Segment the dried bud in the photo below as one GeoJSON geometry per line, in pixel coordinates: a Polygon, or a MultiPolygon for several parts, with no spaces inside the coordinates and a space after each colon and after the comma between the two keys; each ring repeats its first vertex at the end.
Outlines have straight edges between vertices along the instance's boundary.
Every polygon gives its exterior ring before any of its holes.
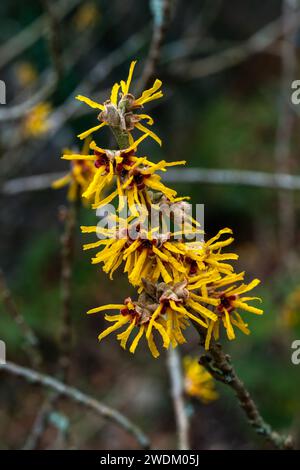
{"type": "Polygon", "coordinates": [[[109,126],[114,127],[119,127],[121,121],[119,111],[117,107],[108,100],[104,103],[105,107],[105,110],[101,112],[98,116],[98,120],[102,122],[107,122],[109,126]]]}

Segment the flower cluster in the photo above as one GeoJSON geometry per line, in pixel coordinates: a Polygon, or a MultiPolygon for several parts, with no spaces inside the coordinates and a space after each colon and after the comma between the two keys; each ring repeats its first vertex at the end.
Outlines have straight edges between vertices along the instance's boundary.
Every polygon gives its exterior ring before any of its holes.
{"type": "Polygon", "coordinates": [[[35,137],[39,137],[43,135],[48,132],[51,126],[50,125],[49,116],[52,108],[49,102],[41,102],[34,107],[33,107],[23,120],[23,125],[22,129],[24,136],[28,138],[35,137]]]}
{"type": "Polygon", "coordinates": [[[95,140],[91,140],[81,154],[64,153],[62,158],[71,161],[72,169],[66,177],[55,183],[56,187],[69,183],[71,195],[76,193],[90,202],[95,210],[116,201],[117,210],[107,218],[108,225],[82,226],[82,232],[97,234],[98,240],[84,245],[84,249],[98,249],[92,260],[92,264],[100,264],[111,279],[117,269],[122,268],[132,286],[137,287],[137,301],[127,297],[123,303],[105,305],[89,310],[89,314],[112,310],[117,312],[112,315],[106,314],[105,319],[111,324],[99,336],[99,341],[116,331],[121,347],[126,349],[129,342],[129,352],[134,353],[140,341],[144,337],[153,356],[160,356],[156,341],[160,340],[164,348],[174,347],[185,342],[184,332],[190,324],[198,328],[206,337],[205,348],[209,349],[211,340],[219,338],[221,325],[225,329],[228,339],[234,340],[236,328],[249,335],[248,327],[241,315],[241,311],[260,315],[264,311],[248,303],[254,300],[261,300],[256,297],[249,297],[247,293],[260,283],[256,278],[251,283],[244,283],[244,272],[236,273],[231,263],[239,257],[234,253],[224,251],[233,241],[231,228],[224,228],[208,241],[198,237],[203,234],[199,223],[186,211],[187,197],[178,197],[176,191],[164,185],[158,172],[165,172],[169,166],[182,165],[185,161],[173,162],[161,161],[155,164],[146,156],[139,156],[137,152],[140,144],[149,136],[161,145],[160,137],[141,123],[145,119],[150,127],[154,121],[150,116],[141,112],[145,104],[162,96],[160,80],[156,80],[151,88],[142,92],[138,99],[129,91],[136,62],[132,62],[127,80],[113,85],[109,100],[99,103],[81,95],[76,98],[101,112],[98,116],[99,124],[78,135],[79,139],[85,139],[105,126],[111,128],[119,148],[112,150],[99,147],[95,140]],[[132,132],[136,129],[143,134],[135,141],[132,132]]]}
{"type": "MultiPolygon", "coordinates": [[[[90,139],[87,138],[84,143],[81,154],[75,156],[79,158],[72,158],[70,162],[70,169],[68,173],[61,178],[58,179],[52,183],[52,188],[57,189],[68,186],[68,192],[67,197],[70,202],[74,202],[83,195],[89,186],[91,181],[96,173],[96,169],[93,163],[80,157],[85,155],[89,147],[90,139]]],[[[69,148],[64,151],[65,156],[66,154],[72,155],[72,152],[69,148]]]]}
{"type": "Polygon", "coordinates": [[[215,389],[215,383],[213,378],[209,372],[202,366],[199,363],[198,359],[187,356],[183,359],[184,373],[184,386],[186,394],[190,396],[198,399],[205,404],[209,403],[218,399],[218,394],[215,389]]]}

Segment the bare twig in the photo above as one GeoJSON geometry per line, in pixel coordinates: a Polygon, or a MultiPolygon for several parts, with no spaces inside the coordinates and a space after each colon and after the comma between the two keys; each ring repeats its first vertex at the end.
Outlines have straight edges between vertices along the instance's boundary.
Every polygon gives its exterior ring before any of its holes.
{"type": "Polygon", "coordinates": [[[18,104],[9,107],[7,106],[3,109],[0,110],[0,122],[3,121],[15,120],[19,119],[23,117],[31,111],[39,102],[43,101],[47,98],[53,93],[56,88],[58,82],[58,78],[56,72],[52,71],[48,75],[44,84],[29,98],[22,102],[18,104]]]}
{"type": "Polygon", "coordinates": [[[41,365],[42,359],[38,348],[39,342],[34,332],[28,324],[23,316],[18,309],[14,300],[12,294],[7,285],[2,269],[0,269],[0,299],[3,303],[8,313],[14,321],[20,330],[25,341],[25,347],[29,357],[29,359],[34,367],[38,367],[41,365]]]}
{"type": "Polygon", "coordinates": [[[47,21],[48,29],[47,33],[47,37],[49,45],[49,48],[52,64],[59,81],[62,77],[63,73],[62,50],[61,37],[60,23],[59,19],[58,14],[53,3],[48,0],[41,0],[45,10],[47,21]]]}
{"type": "Polygon", "coordinates": [[[254,171],[229,169],[213,169],[191,168],[186,168],[181,170],[171,169],[164,175],[164,179],[169,182],[207,183],[220,184],[233,184],[257,187],[275,189],[285,189],[290,191],[299,190],[300,188],[300,177],[288,174],[283,174],[254,171]]]}
{"type": "MultiPolygon", "coordinates": [[[[248,39],[242,43],[203,59],[200,59],[189,63],[183,62],[174,65],[169,69],[171,74],[180,73],[184,79],[196,79],[216,73],[235,66],[246,60],[251,56],[262,52],[266,50],[276,42],[282,36],[282,24],[281,17],[268,24],[255,33],[248,39]]],[[[286,34],[291,33],[297,30],[299,26],[300,16],[300,11],[298,10],[287,20],[285,31],[286,34]]]]}
{"type": "Polygon", "coordinates": [[[48,423],[50,413],[53,411],[53,405],[57,398],[58,394],[53,392],[52,395],[47,398],[44,402],[37,415],[35,419],[31,430],[28,435],[25,443],[22,450],[32,450],[36,449],[41,437],[44,433],[48,423]]]}
{"type": "MultiPolygon", "coordinates": [[[[208,370],[215,379],[231,387],[235,393],[239,403],[245,414],[249,423],[253,428],[257,434],[264,436],[272,445],[274,447],[278,449],[293,449],[293,443],[291,437],[282,435],[273,430],[271,426],[265,422],[258,409],[256,404],[244,384],[237,375],[235,370],[228,355],[224,353],[221,345],[212,341],[209,351],[202,355],[199,362],[208,370]]],[[[204,345],[205,339],[205,334],[201,330],[197,328],[200,334],[202,345],[204,345]]]]}
{"type": "Polygon", "coordinates": [[[62,51],[59,32],[59,18],[58,14],[48,0],[42,0],[46,11],[45,16],[45,20],[48,26],[48,41],[53,70],[49,72],[45,82],[30,98],[18,104],[8,107],[0,111],[0,121],[16,120],[21,118],[31,111],[33,107],[50,96],[55,90],[62,76],[63,69],[62,64],[62,51]]]}
{"type": "MultiPolygon", "coordinates": [[[[47,14],[43,14],[29,25],[21,30],[20,33],[16,34],[0,47],[0,68],[1,68],[22,53],[36,42],[46,31],[47,14]]],[[[81,0],[61,0],[57,6],[57,16],[60,21],[72,11],[81,0]]]]}
{"type": "Polygon", "coordinates": [[[179,353],[177,349],[170,348],[167,352],[167,363],[171,384],[171,391],[173,402],[176,420],[176,424],[178,437],[178,446],[179,450],[189,450],[189,421],[184,398],[184,390],[182,370],[179,353]]]}
{"type": "Polygon", "coordinates": [[[60,339],[60,346],[61,354],[60,365],[64,381],[67,381],[68,377],[68,372],[70,364],[70,355],[72,344],[72,316],[71,312],[72,286],[72,273],[75,238],[75,232],[77,217],[78,206],[76,202],[70,204],[65,214],[65,227],[62,239],[62,258],[61,281],[62,314],[62,327],[60,339]]]}
{"type": "Polygon", "coordinates": [[[104,418],[115,423],[134,437],[142,448],[149,448],[149,439],[140,428],[133,423],[126,417],[118,411],[106,405],[82,392],[76,388],[68,386],[48,375],[39,373],[31,369],[20,366],[11,362],[7,362],[6,364],[0,365],[0,370],[24,379],[30,383],[40,385],[56,392],[61,396],[69,398],[79,404],[95,412],[104,418]]]}
{"type": "MultiPolygon", "coordinates": [[[[31,159],[47,145],[51,139],[53,144],[53,138],[63,127],[70,119],[76,115],[83,115],[86,111],[89,112],[91,108],[82,106],[73,98],[78,94],[84,94],[91,96],[95,87],[99,88],[99,83],[110,74],[113,68],[121,64],[138,51],[144,44],[146,40],[145,36],[148,29],[147,27],[129,37],[121,46],[99,61],[90,71],[84,79],[73,91],[61,106],[57,107],[49,117],[50,129],[45,138],[41,138],[39,143],[33,140],[30,142],[36,146],[33,153],[31,146],[27,147],[18,145],[18,151],[13,152],[11,147],[2,157],[2,164],[0,170],[0,176],[3,181],[11,171],[15,172],[21,170],[24,165],[28,165],[28,161],[31,159]]],[[[96,99],[101,99],[101,95],[105,100],[104,91],[98,91],[96,99]]],[[[25,104],[21,112],[27,112],[25,104]]],[[[0,121],[1,119],[1,109],[0,111],[0,121]]],[[[62,150],[59,147],[58,151],[62,150]]]]}
{"type": "Polygon", "coordinates": [[[171,0],[150,0],[153,12],[154,22],[152,39],[148,55],[140,83],[140,88],[146,88],[150,83],[154,75],[161,56],[161,51],[164,39],[168,26],[170,18],[171,10],[171,0]]]}
{"type": "MultiPolygon", "coordinates": [[[[293,175],[242,170],[190,168],[180,169],[182,170],[170,169],[164,176],[165,182],[182,183],[195,183],[235,185],[239,185],[264,188],[269,189],[283,189],[291,191],[296,191],[300,190],[300,176],[293,175]]],[[[66,172],[59,172],[11,179],[2,185],[1,192],[7,195],[13,195],[29,191],[35,191],[49,189],[53,181],[64,176],[66,172]]]]}
{"type": "MultiPolygon", "coordinates": [[[[62,256],[61,279],[61,290],[62,310],[60,342],[60,355],[57,376],[64,382],[69,382],[70,360],[70,356],[72,348],[72,335],[71,294],[72,270],[74,251],[75,231],[78,207],[76,203],[70,203],[69,207],[62,211],[62,216],[64,220],[64,232],[62,236],[62,256]]],[[[46,398],[37,415],[23,449],[35,449],[44,433],[48,424],[50,415],[54,411],[60,397],[58,393],[53,393],[46,397],[46,398]]]]}
{"type": "MultiPolygon", "coordinates": [[[[295,34],[290,34],[289,26],[289,22],[297,9],[297,0],[283,0],[282,25],[282,32],[285,38],[281,46],[282,77],[281,80],[281,99],[278,122],[275,150],[275,163],[278,173],[289,173],[291,169],[290,155],[291,151],[291,141],[293,129],[294,117],[294,113],[289,104],[290,100],[290,90],[291,84],[295,77],[297,61],[296,53],[294,43],[296,40],[295,34]]],[[[291,192],[283,191],[279,191],[278,196],[279,237],[280,253],[284,263],[289,262],[290,257],[295,241],[295,217],[294,196],[291,192]]]]}

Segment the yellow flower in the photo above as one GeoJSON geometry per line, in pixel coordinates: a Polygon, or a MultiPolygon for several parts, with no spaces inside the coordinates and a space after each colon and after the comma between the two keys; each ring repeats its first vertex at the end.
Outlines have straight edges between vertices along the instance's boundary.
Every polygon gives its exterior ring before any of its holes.
{"type": "MultiPolygon", "coordinates": [[[[133,301],[128,297],[123,304],[111,304],[95,308],[88,311],[88,314],[112,309],[120,312],[116,315],[111,316],[105,315],[107,321],[114,322],[113,326],[106,329],[99,336],[99,340],[101,340],[112,332],[126,325],[127,327],[124,332],[118,335],[118,338],[121,342],[121,346],[125,349],[130,335],[136,326],[137,330],[137,334],[129,350],[134,353],[140,339],[145,336],[151,352],[154,357],[160,356],[154,340],[154,332],[158,333],[161,337],[164,348],[174,347],[186,341],[182,332],[189,324],[189,318],[194,319],[193,314],[189,317],[186,313],[178,312],[177,305],[185,301],[188,292],[185,288],[185,283],[181,283],[171,286],[161,283],[157,285],[151,283],[147,280],[145,283],[145,290],[139,297],[138,301],[133,301]]],[[[204,327],[205,323],[201,322],[204,327]]]]}
{"type": "Polygon", "coordinates": [[[91,155],[81,155],[67,154],[62,156],[63,159],[72,160],[78,159],[93,162],[96,168],[96,171],[93,179],[82,196],[88,198],[94,197],[93,209],[109,203],[119,196],[119,208],[122,209],[124,202],[124,195],[128,198],[129,209],[133,215],[139,215],[135,206],[145,206],[150,202],[146,193],[143,195],[141,191],[147,188],[155,191],[159,191],[166,196],[169,200],[174,201],[177,192],[165,186],[161,181],[161,177],[155,174],[156,170],[165,171],[167,167],[171,166],[184,164],[184,161],[174,162],[167,162],[163,160],[156,164],[148,160],[147,157],[138,157],[134,154],[138,146],[149,134],[144,134],[127,149],[119,150],[110,150],[101,148],[96,145],[94,141],[90,142],[90,148],[95,152],[91,155]],[[116,189],[104,199],[102,199],[102,193],[106,187],[110,185],[116,176],[116,189]]]}
{"type": "Polygon", "coordinates": [[[86,313],[90,314],[108,310],[119,310],[119,314],[111,316],[107,315],[105,317],[106,321],[114,322],[114,325],[104,330],[99,336],[99,340],[101,340],[114,331],[126,325],[127,326],[123,333],[119,334],[117,338],[121,341],[121,346],[125,349],[131,333],[135,327],[139,330],[129,350],[133,353],[140,339],[145,336],[152,354],[154,357],[158,357],[159,353],[156,347],[153,335],[155,331],[159,333],[163,341],[163,347],[167,348],[171,346],[174,348],[178,345],[186,342],[183,332],[192,320],[203,328],[207,328],[209,319],[217,320],[217,316],[196,301],[190,299],[189,291],[186,288],[186,282],[169,285],[165,283],[152,283],[148,280],[143,282],[145,290],[140,295],[138,301],[133,301],[128,297],[123,304],[111,304],[91,309],[86,313]],[[190,311],[194,309],[194,313],[190,311]]]}
{"type": "MultiPolygon", "coordinates": [[[[260,283],[259,279],[255,279],[248,284],[241,283],[244,279],[244,272],[238,274],[230,274],[219,280],[215,280],[211,285],[209,283],[206,287],[210,301],[218,302],[214,305],[214,310],[217,316],[217,320],[209,320],[207,334],[205,344],[205,349],[209,349],[210,342],[212,335],[217,341],[219,338],[219,332],[220,324],[223,324],[229,340],[235,339],[234,325],[246,335],[250,334],[248,327],[237,310],[243,310],[258,315],[263,314],[263,310],[252,306],[246,303],[253,300],[262,300],[257,297],[250,297],[241,295],[250,291],[260,283]],[[238,286],[236,283],[240,283],[238,286]]],[[[198,295],[192,292],[190,296],[194,299],[202,299],[198,295]]],[[[195,286],[189,284],[189,289],[192,291],[195,286]]]]}
{"type": "Polygon", "coordinates": [[[285,304],[283,307],[283,317],[282,315],[283,324],[288,327],[294,327],[300,324],[300,289],[298,285],[288,296],[286,300],[285,304]]]}
{"type": "MultiPolygon", "coordinates": [[[[92,309],[87,312],[89,314],[107,310],[119,310],[118,315],[105,315],[105,319],[113,324],[113,325],[104,330],[98,337],[99,341],[100,341],[111,333],[125,326],[126,326],[125,330],[117,335],[117,338],[120,342],[121,348],[126,349],[127,343],[132,333],[134,338],[130,346],[129,351],[134,353],[140,340],[145,334],[150,320],[154,315],[156,310],[149,306],[148,308],[142,305],[138,302],[134,302],[128,297],[123,304],[110,304],[92,309]]],[[[162,339],[164,348],[168,348],[170,344],[170,339],[167,334],[165,321],[161,318],[157,318],[153,323],[153,326],[162,339]]],[[[159,357],[159,352],[156,346],[153,333],[152,333],[147,336],[148,346],[154,358],[159,357]]]]}
{"type": "MultiPolygon", "coordinates": [[[[98,248],[102,248],[92,259],[92,264],[96,264],[103,263],[103,271],[110,274],[111,279],[115,270],[124,262],[124,272],[128,274],[128,279],[133,286],[142,287],[142,281],[144,277],[153,283],[162,280],[167,284],[181,281],[187,277],[187,272],[182,260],[185,256],[189,255],[188,246],[181,242],[175,240],[171,240],[174,234],[170,233],[160,235],[141,227],[138,221],[130,221],[134,216],[130,216],[127,220],[119,218],[114,228],[105,228],[94,226],[81,226],[82,233],[95,233],[101,236],[101,240],[84,245],[84,250],[98,248]]],[[[217,278],[209,273],[204,282],[217,278]]]]}
{"type": "MultiPolygon", "coordinates": [[[[57,180],[52,183],[52,188],[57,189],[61,188],[68,185],[69,186],[67,197],[69,201],[74,201],[78,199],[86,191],[92,180],[96,171],[96,169],[93,163],[89,161],[82,159],[75,159],[70,161],[71,167],[69,172],[63,177],[57,180]]],[[[83,156],[87,151],[89,146],[90,140],[86,139],[82,149],[83,156]]],[[[72,150],[65,150],[64,153],[72,155],[72,150]]]]}
{"type": "Polygon", "coordinates": [[[115,83],[112,88],[110,99],[102,103],[96,102],[87,97],[77,94],[76,99],[85,103],[93,109],[97,109],[101,111],[98,117],[100,124],[78,135],[81,140],[106,125],[109,125],[113,128],[120,128],[126,132],[130,132],[135,128],[144,133],[146,133],[161,145],[161,139],[153,132],[148,128],[141,124],[141,121],[146,120],[148,125],[153,125],[153,120],[148,114],[137,114],[135,111],[142,108],[144,104],[162,97],[164,93],[160,90],[162,83],[160,80],[156,79],[152,87],[147,90],[143,91],[140,97],[136,99],[129,91],[136,62],[132,61],[130,67],[128,77],[126,82],[115,83]]]}
{"type": "Polygon", "coordinates": [[[16,69],[16,73],[17,79],[20,84],[22,87],[26,87],[31,85],[36,81],[37,77],[37,72],[33,65],[29,62],[22,62],[17,64],[16,69]]]}
{"type": "Polygon", "coordinates": [[[97,6],[94,2],[88,2],[80,6],[73,20],[75,28],[78,32],[82,32],[88,28],[92,27],[98,22],[100,15],[97,6]]]}
{"type": "Polygon", "coordinates": [[[229,274],[233,272],[233,267],[229,264],[223,262],[225,261],[238,259],[238,255],[234,253],[221,253],[221,250],[225,247],[229,245],[234,241],[233,236],[220,241],[221,236],[225,234],[232,234],[232,230],[228,228],[224,228],[218,232],[216,236],[203,243],[199,242],[190,243],[190,247],[194,254],[189,258],[185,258],[185,262],[189,268],[189,275],[191,278],[191,282],[194,282],[197,275],[209,267],[213,269],[217,269],[220,273],[229,274]]]}
{"type": "Polygon", "coordinates": [[[187,356],[183,359],[184,371],[184,384],[185,390],[188,395],[192,397],[196,397],[205,404],[216,400],[219,396],[215,389],[215,383],[213,378],[209,372],[202,366],[198,363],[198,359],[187,356]]]}
{"type": "Polygon", "coordinates": [[[35,106],[27,115],[24,120],[23,125],[23,132],[26,137],[36,137],[45,134],[50,128],[50,123],[48,118],[51,111],[51,106],[48,102],[44,102],[35,106]]]}

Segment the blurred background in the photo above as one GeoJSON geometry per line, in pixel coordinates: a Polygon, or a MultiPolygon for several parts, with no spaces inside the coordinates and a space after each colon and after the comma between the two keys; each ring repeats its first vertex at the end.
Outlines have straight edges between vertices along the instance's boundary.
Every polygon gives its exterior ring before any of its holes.
{"type": "MultiPolygon", "coordinates": [[[[62,313],[64,309],[61,297],[62,245],[66,207],[66,189],[53,191],[50,186],[55,177],[68,172],[68,163],[59,159],[63,148],[77,146],[76,134],[95,124],[96,112],[73,99],[79,93],[103,102],[113,82],[126,78],[131,60],[138,60],[132,91],[140,86],[139,79],[162,78],[165,97],[151,105],[155,131],[163,138],[162,149],[150,140],[143,147],[152,160],[187,160],[187,167],[199,171],[170,173],[169,181],[179,193],[191,195],[193,202],[205,204],[205,231],[210,237],[223,227],[232,227],[235,238],[233,250],[241,255],[235,269],[246,270],[248,280],[255,276],[263,280],[257,292],[263,299],[264,317],[246,315],[252,332],[249,337],[239,334],[233,344],[223,337],[224,349],[230,353],[238,372],[255,398],[264,417],[278,430],[291,430],[298,440],[300,420],[300,367],[291,364],[291,342],[300,338],[300,291],[299,246],[300,234],[299,119],[300,107],[291,103],[291,82],[300,78],[299,36],[300,4],[295,0],[196,0],[142,0],[67,0],[48,2],[2,0],[0,7],[0,79],[6,83],[6,105],[0,105],[0,266],[2,270],[0,289],[0,338],[7,344],[7,360],[32,367],[24,320],[35,333],[43,359],[37,366],[45,373],[56,375],[62,352],[62,313]]],[[[76,227],[71,296],[72,344],[69,382],[124,413],[148,432],[154,448],[176,449],[175,421],[165,354],[155,361],[141,345],[134,356],[120,348],[114,335],[98,345],[97,336],[104,326],[102,314],[87,318],[85,311],[97,305],[119,302],[134,292],[120,272],[111,282],[98,267],[89,264],[90,254],[80,248],[87,238],[80,233],[79,225],[96,223],[94,212],[80,207],[76,227]]],[[[36,448],[133,449],[137,443],[122,430],[66,399],[56,402],[51,413],[47,413],[51,393],[1,372],[0,403],[0,449],[36,448]],[[42,416],[43,426],[36,435],[37,420],[42,416]]],[[[222,385],[216,385],[220,398],[209,405],[188,397],[187,404],[191,422],[191,448],[196,449],[253,449],[265,446],[248,425],[231,392],[222,385]]],[[[198,336],[190,330],[187,343],[180,351],[181,355],[199,356],[198,336]]],[[[110,145],[110,134],[103,131],[97,138],[102,147],[110,145]]]]}

